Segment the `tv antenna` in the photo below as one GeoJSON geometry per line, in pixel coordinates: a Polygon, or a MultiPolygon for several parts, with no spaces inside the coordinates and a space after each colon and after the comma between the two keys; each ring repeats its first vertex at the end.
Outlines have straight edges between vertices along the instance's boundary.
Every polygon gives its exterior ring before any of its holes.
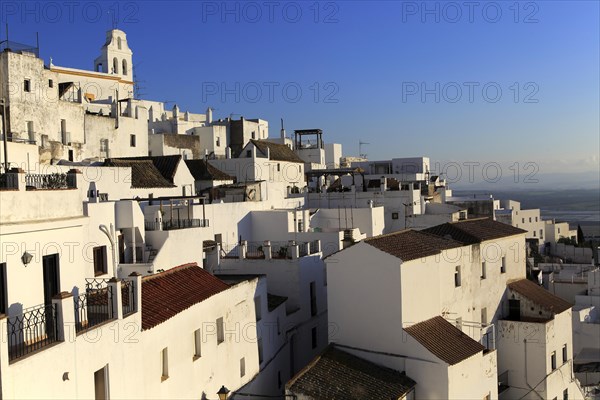
{"type": "Polygon", "coordinates": [[[364,154],[362,149],[364,145],[368,145],[371,143],[364,142],[361,140],[359,140],[359,156],[366,159],[367,158],[367,154],[365,152],[364,154]]]}

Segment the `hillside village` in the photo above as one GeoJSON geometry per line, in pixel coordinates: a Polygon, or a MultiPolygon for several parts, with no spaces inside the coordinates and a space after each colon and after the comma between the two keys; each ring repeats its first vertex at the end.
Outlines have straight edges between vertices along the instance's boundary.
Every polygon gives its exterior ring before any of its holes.
{"type": "Polygon", "coordinates": [[[0,158],[0,398],[175,398],[212,399],[600,399],[600,271],[597,251],[567,222],[542,219],[539,209],[522,209],[518,201],[486,195],[457,196],[425,155],[374,161],[344,154],[342,144],[328,142],[327,131],[305,126],[288,132],[259,117],[215,119],[212,108],[199,112],[135,97],[134,53],[123,30],[111,29],[89,71],[58,65],[40,58],[37,47],[3,41],[0,56],[0,98],[3,102],[0,158]]]}

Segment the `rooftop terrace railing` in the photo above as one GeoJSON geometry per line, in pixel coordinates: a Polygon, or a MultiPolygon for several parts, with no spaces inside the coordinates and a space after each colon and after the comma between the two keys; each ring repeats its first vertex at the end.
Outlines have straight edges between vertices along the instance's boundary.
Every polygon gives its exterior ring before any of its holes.
{"type": "Polygon", "coordinates": [[[145,221],[145,230],[149,231],[164,230],[171,230],[192,228],[205,227],[209,227],[209,219],[178,219],[176,220],[150,221],[145,221]]]}
{"type": "Polygon", "coordinates": [[[64,189],[71,189],[76,188],[76,179],[74,174],[60,173],[55,173],[51,174],[25,174],[25,181],[27,190],[41,190],[64,189]]]}
{"type": "Polygon", "coordinates": [[[76,335],[113,318],[115,314],[113,309],[112,290],[111,286],[102,287],[102,285],[95,282],[91,285],[86,287],[86,293],[74,297],[75,319],[76,335]]]}

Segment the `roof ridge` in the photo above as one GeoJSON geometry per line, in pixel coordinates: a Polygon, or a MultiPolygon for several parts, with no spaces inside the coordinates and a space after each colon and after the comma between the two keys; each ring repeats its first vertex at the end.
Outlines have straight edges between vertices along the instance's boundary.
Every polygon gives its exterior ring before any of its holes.
{"type": "Polygon", "coordinates": [[[199,267],[197,263],[195,262],[191,262],[174,267],[162,272],[161,272],[151,275],[146,276],[142,278],[143,281],[147,281],[151,280],[155,278],[163,277],[181,270],[184,269],[192,267],[199,267]]]}

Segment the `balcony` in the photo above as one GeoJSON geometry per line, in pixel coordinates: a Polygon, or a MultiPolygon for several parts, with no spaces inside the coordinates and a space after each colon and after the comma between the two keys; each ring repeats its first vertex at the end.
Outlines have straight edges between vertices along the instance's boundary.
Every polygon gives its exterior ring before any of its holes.
{"type": "Polygon", "coordinates": [[[209,219],[178,219],[174,220],[152,221],[145,221],[145,231],[156,231],[163,230],[163,231],[179,229],[196,228],[200,228],[209,227],[209,219]]]}
{"type": "Polygon", "coordinates": [[[61,343],[65,345],[76,345],[78,336],[92,329],[99,328],[105,323],[122,319],[138,312],[141,299],[141,275],[133,274],[124,280],[106,279],[86,279],[85,293],[76,295],[66,292],[62,292],[52,298],[52,303],[27,309],[19,315],[0,318],[0,329],[6,333],[1,336],[7,335],[7,344],[0,346],[0,359],[7,359],[11,364],[40,351],[50,348],[61,343]],[[75,327],[76,336],[72,337],[69,330],[75,327]]]}
{"type": "Polygon", "coordinates": [[[55,304],[41,305],[31,309],[17,316],[7,318],[8,350],[8,358],[10,362],[38,351],[58,341],[58,326],[56,306],[55,304]]]}

